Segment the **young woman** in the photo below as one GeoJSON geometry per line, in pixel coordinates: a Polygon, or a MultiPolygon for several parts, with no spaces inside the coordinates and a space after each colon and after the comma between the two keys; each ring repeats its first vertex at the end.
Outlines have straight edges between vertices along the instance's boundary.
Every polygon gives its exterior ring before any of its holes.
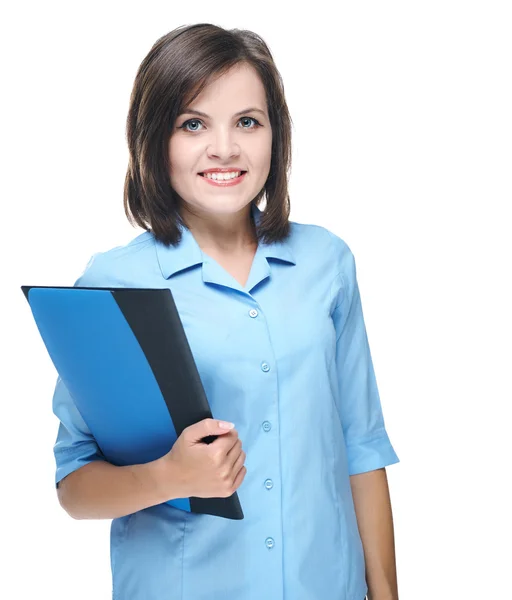
{"type": "Polygon", "coordinates": [[[111,560],[114,598],[125,600],[364,600],[397,600],[393,529],[385,467],[399,461],[386,432],[364,321],[353,253],[344,241],[324,227],[290,222],[287,179],[291,158],[291,123],[281,79],[265,41],[250,31],[222,29],[209,23],[178,28],[158,40],[140,65],[133,88],[127,124],[130,159],[125,185],[124,207],[129,221],[145,230],[126,245],[93,255],[75,286],[171,288],[215,419],[207,419],[185,429],[167,455],[149,463],[118,467],[106,461],[60,377],[54,393],[54,411],[60,422],[55,450],[57,494],[64,509],[75,519],[111,519],[111,560]],[[165,503],[172,498],[231,496],[237,490],[245,519],[235,520],[181,510],[165,503]],[[207,434],[219,436],[211,445],[200,442],[207,434]],[[234,423],[234,429],[222,429],[223,421],[234,423]]]}

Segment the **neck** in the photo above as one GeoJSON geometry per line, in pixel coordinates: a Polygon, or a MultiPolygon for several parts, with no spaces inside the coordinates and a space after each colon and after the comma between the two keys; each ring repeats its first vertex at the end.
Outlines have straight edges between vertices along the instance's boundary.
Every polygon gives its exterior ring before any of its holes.
{"type": "Polygon", "coordinates": [[[192,212],[184,203],[180,212],[184,222],[202,249],[227,254],[238,253],[254,249],[257,245],[256,228],[252,217],[250,204],[237,213],[231,214],[215,214],[196,211],[192,212]]]}

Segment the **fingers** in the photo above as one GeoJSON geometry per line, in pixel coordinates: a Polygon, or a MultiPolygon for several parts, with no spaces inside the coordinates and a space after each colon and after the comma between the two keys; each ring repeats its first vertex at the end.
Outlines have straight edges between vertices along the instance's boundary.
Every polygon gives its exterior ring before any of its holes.
{"type": "Polygon", "coordinates": [[[239,472],[242,468],[242,467],[245,468],[244,464],[245,462],[246,457],[246,453],[243,451],[241,451],[233,464],[232,471],[234,474],[239,472]]]}
{"type": "Polygon", "coordinates": [[[233,489],[236,491],[244,480],[247,470],[245,466],[243,466],[239,471],[234,481],[233,485],[233,489]]]}
{"type": "Polygon", "coordinates": [[[218,464],[223,464],[223,468],[225,476],[239,481],[238,485],[240,485],[241,481],[245,476],[247,470],[244,465],[246,457],[246,453],[242,450],[242,442],[238,437],[238,432],[232,432],[222,437],[217,438],[210,446],[215,454],[215,458],[218,464]]]}
{"type": "Polygon", "coordinates": [[[226,454],[227,461],[230,466],[234,466],[235,463],[242,453],[245,459],[245,453],[242,449],[242,443],[240,439],[237,439],[235,443],[230,450],[226,454]]]}
{"type": "Polygon", "coordinates": [[[222,454],[227,455],[230,450],[234,447],[238,439],[238,432],[234,430],[226,434],[220,436],[209,445],[212,453],[217,454],[222,454]]]}

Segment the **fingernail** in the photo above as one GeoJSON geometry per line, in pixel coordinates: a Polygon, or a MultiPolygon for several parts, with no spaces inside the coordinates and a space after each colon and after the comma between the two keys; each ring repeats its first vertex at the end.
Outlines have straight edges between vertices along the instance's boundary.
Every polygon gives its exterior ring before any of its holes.
{"type": "Polygon", "coordinates": [[[219,421],[219,427],[225,429],[230,429],[234,428],[234,423],[229,422],[219,421]]]}

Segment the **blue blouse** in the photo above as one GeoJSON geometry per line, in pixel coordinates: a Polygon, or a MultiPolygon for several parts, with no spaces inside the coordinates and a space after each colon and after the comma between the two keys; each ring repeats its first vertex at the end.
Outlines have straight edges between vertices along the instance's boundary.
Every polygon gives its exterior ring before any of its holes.
{"type": "MultiPolygon", "coordinates": [[[[111,521],[111,561],[114,599],[129,600],[363,600],[367,592],[364,555],[356,519],[349,476],[400,462],[386,431],[365,325],[353,254],[345,241],[322,226],[291,222],[291,234],[285,242],[258,245],[247,284],[243,286],[200,247],[187,227],[178,247],[165,247],[149,232],[142,233],[127,244],[94,254],[75,286],[171,288],[214,417],[235,423],[245,454],[246,477],[237,491],[245,516],[241,521],[183,511],[164,503],[111,521]]],[[[56,482],[90,461],[105,460],[61,379],[57,378],[52,407],[60,422],[55,449],[56,482]]],[[[258,227],[262,212],[254,205],[251,210],[258,227]]]]}

